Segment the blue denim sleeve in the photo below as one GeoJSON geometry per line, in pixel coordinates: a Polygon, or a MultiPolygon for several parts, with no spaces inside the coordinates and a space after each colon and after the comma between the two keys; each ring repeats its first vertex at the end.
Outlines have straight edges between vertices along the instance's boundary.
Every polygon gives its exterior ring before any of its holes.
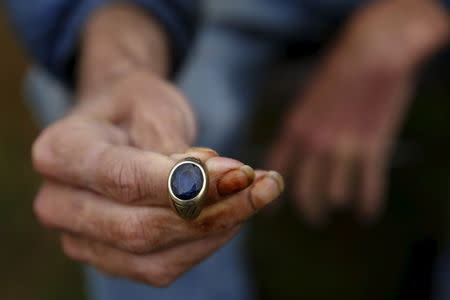
{"type": "Polygon", "coordinates": [[[450,0],[441,0],[441,3],[442,1],[444,5],[450,10],[450,0]]]}
{"type": "Polygon", "coordinates": [[[175,59],[179,60],[183,55],[187,47],[194,29],[197,0],[32,0],[4,0],[13,24],[18,33],[20,39],[24,44],[34,59],[57,77],[66,81],[71,79],[74,60],[76,55],[80,31],[89,14],[98,7],[107,3],[120,1],[135,3],[150,11],[165,27],[172,39],[175,59]]]}

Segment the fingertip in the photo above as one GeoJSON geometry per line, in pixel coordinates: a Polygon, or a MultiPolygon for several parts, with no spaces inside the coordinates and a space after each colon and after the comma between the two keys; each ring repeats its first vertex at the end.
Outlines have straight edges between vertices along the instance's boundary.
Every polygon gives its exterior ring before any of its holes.
{"type": "Polygon", "coordinates": [[[284,184],[280,187],[280,178],[279,174],[275,172],[270,174],[267,172],[262,178],[257,180],[251,191],[251,199],[253,207],[258,210],[272,202],[279,197],[282,191],[282,187],[284,190],[284,184]]]}
{"type": "Polygon", "coordinates": [[[227,173],[217,181],[217,190],[220,196],[227,196],[241,191],[245,189],[252,184],[255,177],[254,169],[247,165],[243,165],[237,169],[233,169],[227,173]]]}
{"type": "Polygon", "coordinates": [[[361,224],[368,225],[366,226],[372,225],[378,221],[380,217],[381,213],[383,209],[382,206],[382,202],[384,202],[380,199],[373,199],[367,203],[363,203],[359,209],[358,217],[361,224]]]}
{"type": "Polygon", "coordinates": [[[79,247],[75,238],[68,234],[62,234],[61,237],[61,246],[65,254],[69,257],[73,259],[78,259],[80,258],[80,254],[79,247]]]}
{"type": "Polygon", "coordinates": [[[345,194],[337,193],[330,192],[327,198],[330,205],[334,210],[334,208],[338,210],[347,208],[348,207],[350,202],[349,197],[349,196],[345,194]]]}
{"type": "Polygon", "coordinates": [[[240,167],[240,170],[244,173],[245,173],[249,181],[249,185],[250,184],[254,181],[255,177],[255,172],[253,168],[248,165],[243,165],[245,166],[240,167]]]}
{"type": "Polygon", "coordinates": [[[272,170],[267,173],[267,175],[270,177],[276,182],[281,193],[284,191],[285,187],[284,179],[283,178],[281,174],[276,171],[272,170]]]}
{"type": "Polygon", "coordinates": [[[308,196],[299,191],[294,192],[294,203],[299,215],[303,220],[307,224],[312,227],[317,228],[322,228],[327,225],[329,221],[328,216],[323,203],[317,198],[312,196],[308,196]]]}

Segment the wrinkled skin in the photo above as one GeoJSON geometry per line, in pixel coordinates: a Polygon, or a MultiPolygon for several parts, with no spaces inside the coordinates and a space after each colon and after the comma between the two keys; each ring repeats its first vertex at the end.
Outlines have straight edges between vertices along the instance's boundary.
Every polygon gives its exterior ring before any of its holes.
{"type": "Polygon", "coordinates": [[[238,161],[219,156],[214,150],[203,148],[189,148],[196,134],[195,118],[186,100],[164,77],[168,69],[166,65],[165,35],[156,23],[137,9],[125,4],[107,6],[95,15],[87,27],[80,65],[79,102],[70,114],[43,131],[33,146],[33,160],[35,168],[44,177],[44,182],[36,198],[34,207],[37,217],[43,224],[60,232],[64,252],[73,259],[90,264],[108,274],[125,277],[156,286],[166,286],[214,252],[235,235],[243,223],[260,209],[278,197],[283,188],[283,180],[277,172],[256,171],[238,161]],[[210,179],[208,203],[197,220],[188,221],[177,216],[171,208],[167,188],[168,173],[178,160],[186,157],[196,157],[205,163],[210,179]],[[100,45],[96,43],[97,37],[103,39],[100,45]],[[119,14],[122,22],[116,25],[119,14]],[[148,36],[153,40],[145,41],[144,36],[148,36]]]}
{"type": "MultiPolygon", "coordinates": [[[[70,258],[90,264],[107,273],[130,278],[156,286],[166,286],[225,244],[254,213],[274,200],[283,189],[283,180],[277,172],[253,171],[239,161],[221,157],[211,149],[189,148],[196,134],[195,119],[186,99],[165,78],[170,71],[169,44],[166,34],[151,17],[129,4],[112,4],[104,7],[92,16],[83,33],[79,61],[78,104],[70,114],[44,131],[33,146],[33,162],[45,181],[35,201],[35,211],[41,223],[60,231],[64,251],[70,258]],[[198,219],[191,221],[182,220],[170,209],[166,184],[168,173],[177,160],[194,155],[206,164],[211,181],[207,206],[198,219]]],[[[348,205],[350,197],[358,198],[358,210],[365,216],[374,215],[380,210],[387,160],[393,142],[409,103],[408,97],[418,65],[444,43],[448,34],[448,18],[437,5],[425,0],[394,0],[375,2],[357,12],[326,57],[306,93],[300,96],[283,125],[268,160],[270,166],[288,175],[292,174],[294,198],[301,212],[313,223],[318,224],[332,207],[348,205]]]]}

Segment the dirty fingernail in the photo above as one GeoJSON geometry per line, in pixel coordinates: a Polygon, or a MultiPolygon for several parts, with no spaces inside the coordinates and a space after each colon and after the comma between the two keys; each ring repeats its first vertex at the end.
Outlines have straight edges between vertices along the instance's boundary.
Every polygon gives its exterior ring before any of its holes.
{"type": "Polygon", "coordinates": [[[255,177],[255,172],[249,165],[244,165],[239,168],[232,170],[227,173],[221,178],[219,180],[217,184],[217,190],[221,196],[225,196],[233,194],[241,191],[251,185],[255,177]]]}
{"type": "Polygon", "coordinates": [[[251,194],[251,198],[255,209],[259,209],[265,206],[270,203],[278,197],[281,193],[284,188],[284,183],[283,179],[279,173],[272,171],[266,174],[262,179],[257,181],[257,182],[252,189],[251,194]]]}
{"type": "Polygon", "coordinates": [[[270,171],[266,174],[270,177],[274,180],[275,180],[279,188],[280,192],[280,193],[284,191],[285,187],[284,179],[283,178],[281,174],[275,171],[270,171]]]}

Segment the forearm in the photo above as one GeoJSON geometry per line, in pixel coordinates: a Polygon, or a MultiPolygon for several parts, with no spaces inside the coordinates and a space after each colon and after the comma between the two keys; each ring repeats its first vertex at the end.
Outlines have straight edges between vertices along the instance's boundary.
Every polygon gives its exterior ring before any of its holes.
{"type": "Polygon", "coordinates": [[[444,7],[440,1],[408,0],[396,0],[403,3],[403,8],[411,11],[406,15],[403,28],[405,38],[405,42],[412,53],[411,60],[413,67],[420,64],[429,57],[433,55],[437,51],[449,43],[450,37],[450,15],[448,10],[444,7]]]}
{"type": "Polygon", "coordinates": [[[167,34],[162,26],[148,13],[141,8],[132,4],[117,3],[102,7],[91,15],[82,32],[78,67],[77,86],[78,98],[83,99],[88,95],[98,92],[114,83],[118,79],[131,72],[142,71],[147,71],[163,77],[168,75],[171,65],[171,47],[167,34]]]}
{"type": "Polygon", "coordinates": [[[350,59],[354,65],[364,65],[368,69],[380,73],[386,74],[408,73],[414,70],[433,54],[448,43],[450,31],[450,18],[447,10],[438,1],[426,0],[389,0],[371,2],[356,13],[349,23],[336,47],[337,51],[333,51],[334,61],[346,62],[350,59]]]}

